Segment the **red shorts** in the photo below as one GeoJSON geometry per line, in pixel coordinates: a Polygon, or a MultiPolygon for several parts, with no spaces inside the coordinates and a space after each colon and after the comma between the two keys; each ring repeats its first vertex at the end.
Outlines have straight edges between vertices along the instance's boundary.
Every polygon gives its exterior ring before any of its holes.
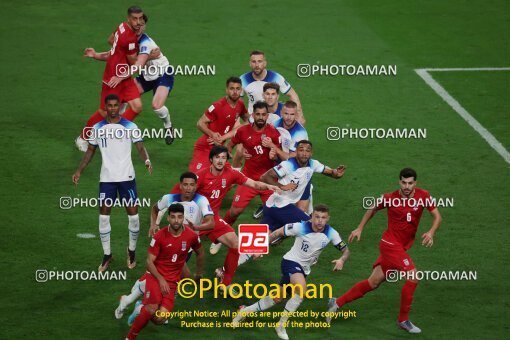
{"type": "Polygon", "coordinates": [[[380,255],[377,259],[373,265],[373,269],[380,264],[385,276],[388,270],[409,271],[416,268],[410,256],[406,252],[402,246],[398,245],[393,245],[381,240],[380,245],[380,255]]]}
{"type": "Polygon", "coordinates": [[[177,282],[167,282],[170,288],[170,292],[165,295],[162,294],[159,282],[153,275],[149,273],[145,273],[139,280],[146,279],[145,292],[143,302],[144,305],[153,304],[163,307],[169,311],[173,310],[174,303],[177,286],[177,282]]]}
{"type": "Polygon", "coordinates": [[[188,171],[195,172],[201,169],[210,165],[209,157],[210,149],[198,149],[194,148],[192,159],[188,167],[188,171]]]}
{"type": "Polygon", "coordinates": [[[211,230],[201,231],[199,235],[200,236],[206,235],[213,243],[221,236],[227,233],[231,232],[235,232],[233,228],[227,223],[222,219],[215,216],[215,225],[213,229],[211,230]]]}
{"type": "Polygon", "coordinates": [[[273,194],[273,190],[267,190],[261,191],[245,186],[238,186],[233,197],[232,207],[239,208],[246,208],[250,202],[255,196],[260,195],[263,205],[267,201],[269,197],[273,194]]]}
{"type": "Polygon", "coordinates": [[[114,88],[109,87],[104,83],[102,83],[102,90],[101,95],[100,108],[104,110],[105,109],[105,105],[104,101],[107,96],[111,94],[114,94],[120,97],[121,102],[128,102],[136,98],[140,98],[140,94],[135,82],[133,78],[129,78],[124,80],[114,88]]]}

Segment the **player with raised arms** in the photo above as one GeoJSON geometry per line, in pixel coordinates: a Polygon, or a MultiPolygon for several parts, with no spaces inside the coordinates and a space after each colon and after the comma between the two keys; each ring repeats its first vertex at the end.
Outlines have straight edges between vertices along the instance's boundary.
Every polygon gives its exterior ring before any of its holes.
{"type": "MultiPolygon", "coordinates": [[[[420,333],[421,329],[414,325],[409,319],[409,314],[414,294],[417,284],[415,266],[407,251],[413,244],[424,208],[429,211],[433,219],[431,228],[422,235],[422,245],[430,248],[433,244],[433,238],[441,222],[441,216],[437,208],[432,202],[430,194],[426,191],[417,187],[417,172],[410,168],[405,168],[400,171],[399,178],[399,189],[393,192],[384,194],[364,215],[358,227],[352,231],[349,237],[349,243],[355,239],[359,242],[363,230],[370,219],[380,210],[386,208],[388,217],[388,227],[383,234],[379,245],[380,255],[374,264],[372,273],[368,279],[359,282],[337,299],[330,299],[328,306],[328,311],[333,312],[351,301],[361,298],[367,293],[377,288],[385,281],[388,271],[406,272],[406,281],[403,286],[401,294],[400,311],[397,323],[399,327],[410,333],[420,333]],[[417,202],[430,202],[430,204],[413,204],[417,202]]],[[[332,320],[327,318],[328,323],[332,320]]]]}
{"type": "Polygon", "coordinates": [[[284,312],[275,329],[279,339],[289,339],[284,326],[289,317],[285,312],[292,313],[296,311],[305,297],[307,287],[306,278],[311,273],[311,266],[315,264],[324,248],[330,243],[343,253],[340,258],[332,261],[334,264],[333,271],[341,271],[350,253],[348,247],[336,230],[328,224],[330,218],[329,209],[326,205],[320,204],[314,207],[311,220],[286,225],[270,234],[269,241],[271,242],[286,236],[295,236],[294,246],[282,257],[281,266],[280,292],[278,297],[272,298],[268,296],[249,306],[241,306],[233,320],[233,326],[237,327],[247,314],[267,310],[284,299],[288,295],[292,295],[285,305],[284,312]],[[283,287],[289,283],[294,286],[286,286],[286,291],[283,287]]]}
{"type": "Polygon", "coordinates": [[[77,185],[82,173],[93,157],[98,147],[101,151],[102,161],[99,188],[100,209],[99,222],[99,232],[104,254],[102,262],[98,269],[101,273],[107,269],[112,259],[110,243],[110,234],[111,230],[110,217],[112,204],[108,204],[120,197],[128,215],[129,242],[127,263],[129,269],[135,268],[136,264],[135,252],[139,231],[138,199],[135,178],[135,174],[131,156],[131,145],[134,144],[148,171],[152,174],[152,166],[142,140],[140,131],[134,123],[120,116],[120,98],[112,93],[105,98],[105,105],[108,117],[92,126],[94,139],[89,140],[89,146],[72,178],[73,182],[77,185]]]}
{"type": "Polygon", "coordinates": [[[226,82],[226,96],[213,103],[203,114],[197,123],[197,127],[203,134],[195,143],[192,159],[188,167],[189,171],[198,171],[203,167],[208,167],[210,163],[209,158],[210,151],[214,145],[223,145],[225,141],[233,137],[235,131],[235,127],[239,125],[238,120],[240,118],[244,121],[248,121],[249,116],[242,100],[239,100],[242,89],[241,80],[236,77],[229,77],[226,82]]]}
{"type": "Polygon", "coordinates": [[[167,320],[163,317],[155,315],[157,311],[161,313],[169,312],[173,310],[177,286],[190,249],[197,253],[195,278],[200,279],[203,274],[205,257],[199,237],[191,228],[184,226],[184,205],[176,203],[169,206],[168,211],[168,226],[158,231],[151,240],[147,260],[147,272],[143,275],[146,283],[143,306],[130,329],[126,339],[131,340],[136,338],[139,333],[151,319],[156,324],[161,325],[167,320]]]}
{"type": "MultiPolygon", "coordinates": [[[[151,225],[155,227],[150,229],[152,237],[159,229],[160,221],[170,205],[178,203],[184,206],[184,225],[197,232],[204,230],[209,230],[214,228],[214,223],[213,212],[207,199],[203,196],[196,193],[197,181],[197,176],[191,172],[186,172],[181,174],[179,183],[180,193],[176,194],[166,194],[152,207],[151,214],[151,225]]],[[[124,312],[128,306],[144,294],[146,281],[142,278],[135,282],[131,290],[130,294],[121,296],[119,304],[115,312],[115,317],[118,319],[122,318],[124,312]]],[[[128,322],[129,325],[139,313],[141,305],[137,303],[135,309],[128,322]]],[[[183,277],[190,277],[189,270],[185,264],[183,271],[183,277]]]]}
{"type": "Polygon", "coordinates": [[[93,48],[86,48],[83,56],[106,61],[105,69],[103,75],[101,96],[99,109],[89,118],[80,136],[76,139],[75,144],[79,150],[85,152],[88,146],[87,139],[89,139],[88,132],[93,125],[104,119],[106,115],[104,103],[105,98],[111,94],[115,94],[120,98],[122,103],[127,102],[130,106],[123,114],[123,118],[131,121],[142,111],[142,102],[140,98],[140,94],[134,80],[127,71],[130,64],[141,65],[141,61],[137,57],[139,47],[137,33],[144,23],[144,14],[142,9],[137,6],[130,6],[127,11],[127,21],[120,24],[110,37],[108,41],[112,41],[112,46],[109,52],[96,53],[93,48]],[[124,77],[119,73],[125,73],[124,77]]]}

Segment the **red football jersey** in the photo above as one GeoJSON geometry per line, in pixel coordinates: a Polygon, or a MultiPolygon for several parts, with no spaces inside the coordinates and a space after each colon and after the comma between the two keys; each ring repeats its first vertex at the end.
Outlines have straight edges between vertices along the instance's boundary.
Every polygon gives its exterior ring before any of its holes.
{"type": "MultiPolygon", "coordinates": [[[[224,96],[223,98],[213,103],[204,113],[211,121],[208,125],[208,127],[211,131],[219,133],[221,136],[232,130],[238,118],[248,112],[242,100],[238,100],[236,105],[233,109],[224,96]]],[[[195,148],[200,149],[211,149],[213,146],[208,144],[207,139],[209,136],[204,134],[195,142],[195,148]]]]}
{"type": "Polygon", "coordinates": [[[383,233],[382,237],[383,241],[393,244],[398,244],[404,247],[404,249],[408,249],[412,246],[424,208],[427,208],[430,212],[436,208],[435,204],[428,192],[419,188],[415,188],[415,192],[413,197],[408,199],[402,197],[399,190],[389,193],[384,194],[379,200],[377,205],[377,209],[387,208],[388,220],[388,229],[383,233]]]}
{"type": "Polygon", "coordinates": [[[219,216],[219,212],[221,204],[224,198],[233,185],[243,185],[248,179],[245,175],[238,171],[233,169],[229,166],[225,166],[222,173],[220,175],[216,176],[212,174],[209,167],[200,170],[196,173],[198,177],[197,192],[207,198],[213,211],[216,216],[219,216]]]}
{"type": "Polygon", "coordinates": [[[127,68],[121,65],[130,65],[126,56],[138,53],[139,46],[138,45],[138,38],[135,33],[126,22],[122,22],[114,32],[114,40],[106,64],[103,76],[103,82],[107,83],[113,76],[118,76],[123,72],[127,71],[127,68]],[[117,72],[121,72],[118,75],[117,72]]]}
{"type": "Polygon", "coordinates": [[[195,250],[199,249],[201,246],[199,237],[193,230],[188,227],[184,227],[184,231],[178,236],[172,235],[168,230],[168,225],[158,231],[154,236],[150,243],[149,250],[150,253],[156,256],[155,265],[159,273],[164,277],[167,282],[178,282],[180,279],[181,273],[190,249],[191,248],[195,250]]]}
{"type": "Polygon", "coordinates": [[[252,157],[246,160],[242,172],[248,177],[254,180],[259,180],[262,175],[268,170],[275,166],[275,162],[269,158],[270,148],[262,147],[262,139],[265,137],[270,137],[274,144],[281,148],[281,140],[279,131],[271,125],[266,124],[266,125],[261,131],[255,131],[253,125],[244,125],[239,128],[231,140],[235,144],[243,144],[245,149],[252,157]]]}

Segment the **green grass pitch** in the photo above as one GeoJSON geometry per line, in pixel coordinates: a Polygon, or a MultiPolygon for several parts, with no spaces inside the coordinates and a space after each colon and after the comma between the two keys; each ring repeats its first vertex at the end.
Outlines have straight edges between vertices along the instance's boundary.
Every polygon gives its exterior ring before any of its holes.
{"type": "MultiPolygon", "coordinates": [[[[134,152],[139,195],[155,201],[176,182],[190,160],[193,143],[200,134],[194,125],[204,110],[224,94],[224,79],[249,71],[248,56],[252,49],[267,51],[268,67],[283,74],[300,96],[314,148],[314,157],[329,165],[345,164],[349,168],[341,181],[315,176],[314,201],[328,203],[332,209],[331,223],[346,238],[362,217],[362,198],[397,189],[398,171],[407,165],[417,168],[419,185],[438,197],[454,197],[455,207],[442,209],[443,222],[432,248],[426,249],[416,242],[410,253],[419,270],[476,270],[477,281],[423,281],[417,289],[410,319],[424,330],[419,338],[507,338],[510,330],[508,285],[510,166],[413,71],[418,68],[463,67],[509,67],[509,3],[503,0],[403,1],[241,1],[140,2],[150,19],[147,30],[174,64],[216,64],[216,76],[179,77],[167,103],[175,126],[183,129],[184,138],[167,147],[160,139],[145,142],[155,170],[150,177],[134,152]],[[296,77],[296,66],[300,63],[398,65],[397,77],[296,77]],[[327,126],[362,128],[427,128],[427,139],[405,140],[350,139],[327,141],[327,126]]],[[[85,46],[107,51],[107,35],[123,20],[130,1],[46,1],[22,0],[3,4],[1,103],[1,142],[2,234],[0,242],[2,295],[0,338],[121,339],[127,334],[126,318],[117,322],[112,315],[118,299],[144,271],[149,209],[140,210],[142,232],[138,246],[138,268],[128,272],[127,281],[35,281],[35,270],[96,270],[102,255],[99,239],[77,239],[76,233],[98,233],[98,212],[96,208],[59,209],[60,196],[97,197],[100,160],[98,154],[85,171],[76,189],[70,179],[82,156],[74,147],[74,139],[98,104],[103,64],[81,57],[85,46]]],[[[508,149],[510,120],[510,71],[434,73],[433,77],[508,149]]],[[[335,321],[330,328],[287,329],[291,339],[345,338],[350,339],[411,337],[396,327],[401,284],[387,284],[345,307],[357,311],[357,318],[335,321]]],[[[339,256],[335,248],[325,249],[308,282],[332,284],[335,297],[368,276],[378,253],[378,241],[386,225],[386,215],[380,212],[367,226],[361,242],[350,245],[352,253],[342,272],[331,273],[330,261],[339,256]]],[[[173,319],[167,327],[148,326],[140,335],[141,339],[277,338],[273,329],[186,329],[173,319]]],[[[292,245],[287,241],[270,256],[240,268],[235,280],[269,283],[278,280],[281,255],[292,245]]],[[[123,210],[114,209],[112,219],[113,270],[126,270],[127,218],[123,210]]],[[[217,300],[208,295],[204,300],[176,298],[175,310],[231,310],[255,300],[217,300]]],[[[143,96],[144,110],[135,122],[142,127],[160,127],[160,122],[150,108],[151,94],[143,96]]],[[[219,255],[207,258],[206,272],[209,277],[224,260],[224,248],[219,255]]],[[[299,310],[325,310],[327,299],[304,301],[299,310]]],[[[238,222],[252,222],[250,214],[259,202],[253,202],[238,222]]],[[[431,217],[425,212],[418,235],[429,229],[431,217]]],[[[283,304],[272,310],[282,311],[283,304]]]]}

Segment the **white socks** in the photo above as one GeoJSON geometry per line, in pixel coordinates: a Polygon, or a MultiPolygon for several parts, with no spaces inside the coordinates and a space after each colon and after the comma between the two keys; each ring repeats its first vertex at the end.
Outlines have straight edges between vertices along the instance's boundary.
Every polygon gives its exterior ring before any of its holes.
{"type": "Polygon", "coordinates": [[[295,294],[291,299],[289,299],[285,306],[284,312],[280,319],[280,325],[282,325],[286,323],[288,319],[289,318],[287,313],[284,313],[287,312],[295,312],[298,308],[302,302],[303,300],[299,295],[295,294]]]}
{"type": "Polygon", "coordinates": [[[163,122],[165,128],[169,128],[173,125],[172,124],[170,120],[170,116],[168,108],[166,106],[162,106],[161,108],[153,110],[163,122]]]}
{"type": "Polygon", "coordinates": [[[275,305],[275,303],[272,298],[271,298],[267,296],[255,303],[251,305],[244,308],[242,312],[254,312],[266,310],[270,308],[275,305]]]}
{"type": "Polygon", "coordinates": [[[238,261],[238,266],[242,265],[243,264],[252,258],[252,255],[248,254],[240,254],[238,261]]]}
{"type": "Polygon", "coordinates": [[[141,281],[137,280],[133,286],[129,295],[126,295],[125,304],[125,306],[123,306],[123,310],[124,309],[135,301],[139,298],[142,297],[145,291],[145,285],[146,281],[145,280],[141,281]]]}
{"type": "Polygon", "coordinates": [[[110,240],[111,227],[110,222],[110,216],[108,215],[99,215],[99,229],[100,237],[103,249],[105,255],[111,255],[110,240]]]}
{"type": "Polygon", "coordinates": [[[139,219],[139,215],[137,214],[135,215],[128,215],[129,222],[128,226],[129,232],[129,250],[134,251],[136,248],[137,241],[139,234],[140,224],[139,219]]]}

